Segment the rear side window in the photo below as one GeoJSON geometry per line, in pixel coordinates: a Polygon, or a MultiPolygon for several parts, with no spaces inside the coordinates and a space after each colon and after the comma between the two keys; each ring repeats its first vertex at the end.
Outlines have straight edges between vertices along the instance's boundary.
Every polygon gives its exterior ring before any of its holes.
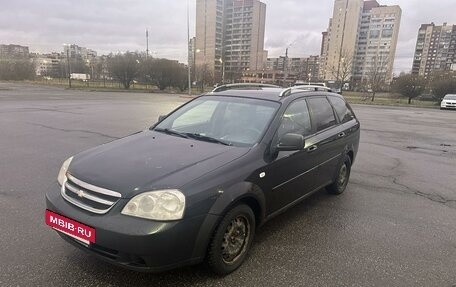
{"type": "Polygon", "coordinates": [[[343,99],[336,97],[332,96],[327,98],[329,99],[329,100],[333,106],[342,124],[349,121],[353,119],[354,117],[352,113],[348,108],[346,103],[343,99]]]}
{"type": "Polygon", "coordinates": [[[327,97],[318,97],[316,98],[312,98],[308,99],[308,103],[311,114],[311,118],[317,132],[323,130],[337,124],[332,107],[326,98],[327,97]]]}

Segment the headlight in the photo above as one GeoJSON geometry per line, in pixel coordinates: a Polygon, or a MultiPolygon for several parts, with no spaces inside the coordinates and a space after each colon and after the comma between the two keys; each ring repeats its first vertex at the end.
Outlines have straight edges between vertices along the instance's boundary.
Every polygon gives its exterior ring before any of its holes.
{"type": "Polygon", "coordinates": [[[177,220],[182,219],[185,207],[185,196],[178,190],[171,189],[167,190],[160,190],[148,192],[145,192],[134,197],[126,204],[121,213],[127,215],[149,219],[154,220],[160,220],[164,221],[169,220],[177,220]]]}
{"type": "Polygon", "coordinates": [[[63,184],[66,179],[66,174],[68,170],[70,164],[73,158],[74,157],[71,157],[66,160],[65,159],[64,163],[63,163],[58,175],[58,179],[57,179],[60,185],[64,185],[63,184]]]}

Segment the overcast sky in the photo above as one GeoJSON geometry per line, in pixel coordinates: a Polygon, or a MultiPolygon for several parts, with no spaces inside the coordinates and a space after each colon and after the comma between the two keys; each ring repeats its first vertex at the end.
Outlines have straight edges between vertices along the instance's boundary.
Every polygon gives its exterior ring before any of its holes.
{"type": "MultiPolygon", "coordinates": [[[[186,26],[187,0],[48,0],[44,1],[34,0],[0,0],[0,45],[13,43],[29,46],[32,52],[41,52],[62,51],[62,43],[73,43],[93,49],[102,54],[111,52],[145,50],[145,27],[149,29],[149,46],[155,57],[173,58],[186,63],[187,24],[186,26]]],[[[267,5],[265,47],[269,52],[269,57],[276,57],[284,54],[285,47],[295,41],[288,54],[293,57],[320,54],[321,32],[327,29],[328,20],[332,13],[334,0],[263,0],[267,5]]],[[[430,22],[456,24],[456,0],[380,0],[379,4],[400,5],[403,11],[394,72],[407,71],[411,69],[417,33],[420,24],[430,22]]],[[[190,0],[190,34],[194,36],[195,10],[195,0],[190,0]]]]}

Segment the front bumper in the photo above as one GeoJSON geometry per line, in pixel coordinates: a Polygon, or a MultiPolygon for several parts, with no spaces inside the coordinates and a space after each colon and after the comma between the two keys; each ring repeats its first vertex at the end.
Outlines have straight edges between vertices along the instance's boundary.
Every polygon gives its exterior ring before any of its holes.
{"type": "Polygon", "coordinates": [[[456,104],[450,103],[452,104],[446,103],[441,103],[440,108],[443,109],[456,109],[456,104]]]}
{"type": "Polygon", "coordinates": [[[56,183],[46,194],[46,203],[47,209],[92,227],[96,229],[96,242],[88,247],[76,240],[62,233],[58,232],[61,237],[75,246],[93,254],[109,262],[132,270],[158,272],[167,270],[186,265],[197,264],[204,259],[208,244],[219,217],[215,215],[203,215],[172,222],[161,222],[127,216],[119,214],[128,199],[121,199],[107,214],[101,215],[94,214],[73,205],[64,200],[60,193],[60,186],[56,183]]]}

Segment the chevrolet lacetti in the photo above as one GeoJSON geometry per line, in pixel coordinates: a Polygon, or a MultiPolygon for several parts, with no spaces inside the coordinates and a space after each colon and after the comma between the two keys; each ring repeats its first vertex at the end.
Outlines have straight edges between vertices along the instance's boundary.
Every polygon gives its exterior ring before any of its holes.
{"type": "Polygon", "coordinates": [[[286,89],[258,84],[254,85],[226,85],[186,103],[166,116],[160,118],[158,123],[146,130],[85,151],[71,157],[63,163],[56,183],[46,194],[46,223],[68,242],[107,261],[130,269],[142,271],[160,271],[206,261],[214,272],[221,275],[231,273],[242,264],[254,239],[255,229],[271,218],[320,189],[325,188],[332,194],[341,194],[346,188],[359,145],[360,125],[351,108],[340,95],[319,89],[299,86],[286,89]]]}

